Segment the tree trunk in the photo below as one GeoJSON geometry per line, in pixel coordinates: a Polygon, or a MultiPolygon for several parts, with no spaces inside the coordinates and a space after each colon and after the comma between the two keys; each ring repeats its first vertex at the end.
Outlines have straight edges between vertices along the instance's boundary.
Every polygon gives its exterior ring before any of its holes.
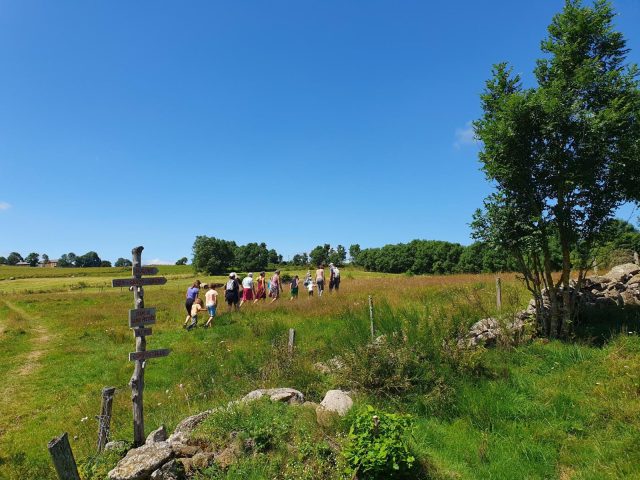
{"type": "Polygon", "coordinates": [[[570,288],[570,276],[571,270],[570,251],[568,243],[561,233],[561,244],[563,261],[562,268],[562,286],[563,284],[562,298],[563,302],[562,309],[563,314],[556,333],[559,335],[563,332],[567,332],[571,329],[572,317],[572,310],[573,312],[570,288]]]}

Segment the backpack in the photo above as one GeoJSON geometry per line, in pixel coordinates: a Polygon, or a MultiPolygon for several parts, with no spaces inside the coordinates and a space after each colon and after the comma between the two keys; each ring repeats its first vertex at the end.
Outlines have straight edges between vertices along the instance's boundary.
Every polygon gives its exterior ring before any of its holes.
{"type": "Polygon", "coordinates": [[[335,266],[333,270],[334,276],[334,278],[339,278],[340,276],[340,272],[338,268],[336,267],[335,266]]]}
{"type": "Polygon", "coordinates": [[[235,290],[235,287],[236,283],[235,279],[231,279],[227,281],[226,287],[226,291],[231,291],[235,290]]]}

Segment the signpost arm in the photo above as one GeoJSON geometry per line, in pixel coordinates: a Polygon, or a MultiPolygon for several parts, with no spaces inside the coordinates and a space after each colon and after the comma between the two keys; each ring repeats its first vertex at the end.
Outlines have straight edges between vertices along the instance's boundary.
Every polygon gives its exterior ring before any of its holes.
{"type": "MultiPolygon", "coordinates": [[[[144,431],[143,408],[144,370],[144,360],[135,360],[134,372],[131,378],[130,383],[132,391],[133,412],[134,444],[136,447],[144,444],[145,440],[144,431]]],[[[141,268],[141,254],[144,247],[140,246],[132,249],[133,265],[133,278],[141,278],[140,274],[136,275],[136,267],[141,268]]],[[[144,291],[142,286],[133,286],[134,298],[134,308],[139,309],[144,308],[144,291]]],[[[136,352],[144,352],[146,349],[146,340],[145,336],[135,336],[136,344],[136,352]]]]}

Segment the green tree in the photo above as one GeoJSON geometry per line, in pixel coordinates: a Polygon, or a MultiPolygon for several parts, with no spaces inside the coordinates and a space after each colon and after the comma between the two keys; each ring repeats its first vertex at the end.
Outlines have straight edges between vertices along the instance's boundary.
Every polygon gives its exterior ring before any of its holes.
{"type": "Polygon", "coordinates": [[[238,270],[249,272],[253,272],[265,270],[270,261],[272,257],[277,263],[278,257],[277,252],[272,256],[271,252],[275,252],[275,250],[269,251],[265,243],[249,243],[245,245],[237,247],[235,254],[235,264],[238,270]]]}
{"type": "Polygon", "coordinates": [[[45,265],[50,263],[50,260],[48,255],[47,254],[43,254],[42,257],[42,263],[45,265]]]}
{"type": "Polygon", "coordinates": [[[7,260],[7,264],[10,265],[15,265],[19,262],[23,262],[23,257],[17,252],[12,252],[8,255],[7,260]]]}
{"type": "Polygon", "coordinates": [[[40,257],[38,253],[32,252],[27,255],[27,256],[24,261],[28,263],[31,267],[34,267],[38,265],[40,257]]]}
{"type": "Polygon", "coordinates": [[[542,288],[548,292],[551,303],[551,313],[543,328],[551,337],[570,331],[574,310],[570,295],[569,280],[572,269],[577,268],[580,282],[592,261],[592,250],[602,234],[603,228],[618,206],[625,202],[636,202],[640,196],[640,93],[638,87],[638,70],[635,65],[625,66],[626,44],[621,33],[614,31],[612,21],[614,13],[609,3],[599,0],[591,7],[584,7],[579,0],[567,0],[562,12],[554,16],[541,49],[546,56],[538,61],[535,70],[536,88],[524,89],[519,78],[504,63],[496,65],[481,97],[483,116],[474,123],[475,134],[483,143],[480,159],[487,177],[496,187],[496,192],[486,199],[484,212],[478,212],[474,218],[475,237],[507,249],[515,257],[529,287],[540,304],[542,288]],[[550,245],[557,234],[562,258],[561,276],[557,283],[552,276],[550,245]],[[572,250],[576,252],[572,265],[572,250]]]}
{"type": "Polygon", "coordinates": [[[7,258],[3,256],[0,256],[0,265],[6,265],[7,263],[7,258]]]}
{"type": "Polygon", "coordinates": [[[323,264],[325,265],[329,263],[329,256],[331,249],[330,244],[325,244],[321,246],[316,246],[309,254],[310,261],[312,265],[316,265],[323,264]]]}
{"type": "Polygon", "coordinates": [[[201,236],[197,236],[193,245],[193,259],[192,264],[195,272],[205,272],[210,275],[218,275],[226,273],[233,263],[235,250],[237,248],[236,243],[213,237],[201,236]]]}
{"type": "Polygon", "coordinates": [[[186,265],[188,261],[188,259],[187,257],[183,257],[181,258],[175,262],[175,265],[186,265]]]}
{"type": "Polygon", "coordinates": [[[101,260],[97,253],[93,251],[89,251],[83,255],[76,257],[74,264],[78,267],[86,268],[91,267],[97,267],[101,266],[101,260]]]}
{"type": "Polygon", "coordinates": [[[101,260],[100,265],[100,267],[112,267],[112,265],[110,261],[105,260],[101,260]]]}
{"type": "Polygon", "coordinates": [[[132,265],[132,261],[121,257],[117,259],[114,265],[116,267],[131,267],[132,265]]]}
{"type": "Polygon", "coordinates": [[[359,265],[358,261],[358,257],[361,251],[361,248],[359,244],[352,244],[349,248],[349,256],[352,264],[357,265],[359,265]]]}
{"type": "Polygon", "coordinates": [[[341,245],[338,245],[335,250],[331,247],[328,257],[329,263],[333,263],[337,266],[342,266],[346,260],[347,253],[345,247],[341,245]]]}

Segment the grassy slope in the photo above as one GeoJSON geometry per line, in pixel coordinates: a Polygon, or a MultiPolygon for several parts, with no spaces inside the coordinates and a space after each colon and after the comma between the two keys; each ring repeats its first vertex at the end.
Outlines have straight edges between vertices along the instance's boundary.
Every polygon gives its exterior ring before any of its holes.
{"type": "MultiPolygon", "coordinates": [[[[365,401],[418,414],[412,444],[421,459],[431,464],[433,476],[456,478],[633,478],[639,458],[636,447],[640,439],[640,359],[640,338],[627,334],[601,348],[557,343],[535,343],[510,351],[487,351],[484,356],[493,373],[487,377],[460,376],[453,388],[452,400],[444,410],[430,415],[421,414],[416,399],[361,398],[365,401]]],[[[146,289],[146,305],[158,308],[158,320],[147,348],[172,347],[171,357],[150,361],[146,376],[145,415],[147,431],[164,422],[170,428],[186,415],[224,403],[260,386],[290,386],[302,390],[309,400],[319,401],[326,390],[336,386],[331,378],[316,373],[311,364],[330,358],[344,347],[350,321],[367,322],[366,296],[373,293],[376,304],[389,303],[376,309],[379,328],[384,330],[384,319],[398,311],[432,323],[457,321],[463,323],[491,314],[494,297],[492,276],[408,277],[345,272],[341,296],[257,306],[239,314],[221,315],[213,330],[181,331],[184,291],[192,279],[188,271],[170,271],[168,285],[146,289]],[[295,366],[285,366],[277,353],[289,327],[296,327],[298,344],[295,366]]],[[[0,364],[2,408],[0,412],[0,478],[54,478],[45,449],[48,440],[62,431],[69,431],[76,457],[87,457],[95,447],[100,390],[104,385],[118,386],[111,437],[131,439],[129,381],[132,366],[125,360],[134,343],[125,319],[132,304],[130,292],[104,287],[115,269],[86,278],[81,288],[69,288],[69,279],[32,279],[13,291],[16,280],[0,282],[0,364]]],[[[510,310],[526,304],[526,296],[511,277],[505,280],[504,302],[510,310]]]]}

